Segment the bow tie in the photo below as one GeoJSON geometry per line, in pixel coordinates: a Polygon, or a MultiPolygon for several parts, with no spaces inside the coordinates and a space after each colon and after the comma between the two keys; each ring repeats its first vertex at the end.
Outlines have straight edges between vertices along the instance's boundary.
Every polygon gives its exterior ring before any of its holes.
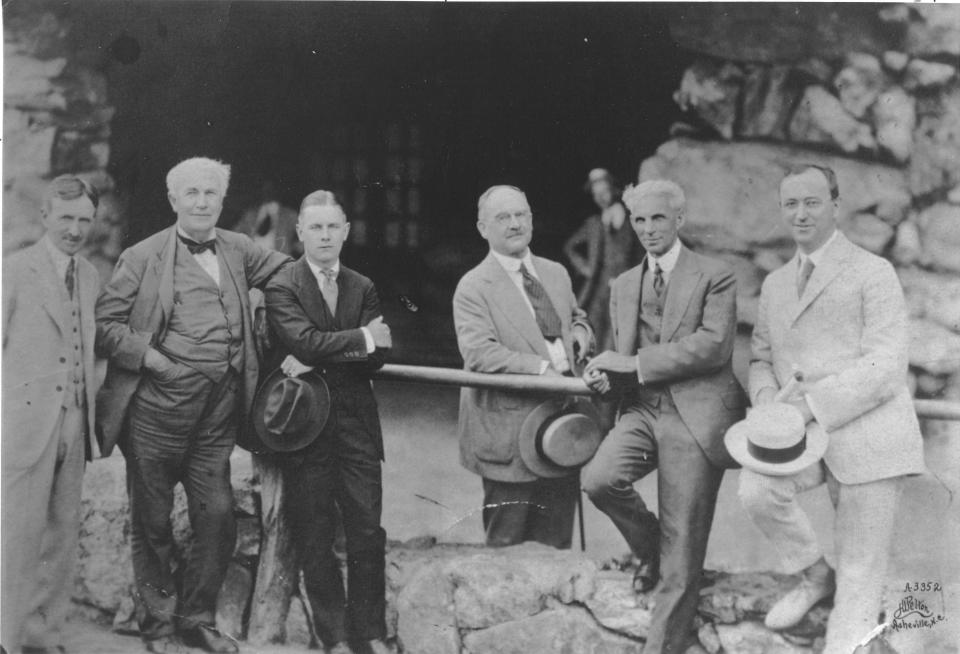
{"type": "Polygon", "coordinates": [[[178,238],[186,245],[191,254],[199,254],[209,249],[214,254],[216,253],[215,242],[215,238],[201,243],[178,234],[178,238]]]}

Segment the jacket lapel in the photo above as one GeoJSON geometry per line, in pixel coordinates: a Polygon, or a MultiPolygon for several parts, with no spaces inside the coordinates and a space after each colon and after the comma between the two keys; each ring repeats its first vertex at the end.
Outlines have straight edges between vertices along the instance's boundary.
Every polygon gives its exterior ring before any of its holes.
{"type": "Polygon", "coordinates": [[[67,326],[63,298],[60,291],[60,286],[63,282],[59,278],[53,260],[44,243],[41,241],[32,246],[33,250],[29,256],[31,267],[42,282],[42,294],[40,301],[62,333],[67,333],[67,326]]]}
{"type": "Polygon", "coordinates": [[[625,274],[624,278],[617,284],[617,311],[618,333],[616,346],[619,353],[629,355],[635,354],[637,350],[637,325],[639,314],[640,295],[642,286],[642,275],[648,261],[645,256],[643,261],[625,274]]]}
{"type": "MultiPolygon", "coordinates": [[[[819,265],[815,266],[802,295],[794,305],[795,309],[790,318],[791,324],[797,320],[801,315],[833,280],[838,276],[849,253],[850,242],[839,231],[834,241],[827,249],[819,265]]],[[[798,273],[798,257],[794,257],[789,264],[794,266],[792,274],[787,277],[795,282],[798,273]]],[[[792,292],[796,294],[796,287],[795,283],[792,292]]]]}
{"type": "Polygon", "coordinates": [[[661,328],[661,342],[668,342],[676,332],[679,327],[680,322],[692,298],[693,292],[699,282],[702,272],[695,266],[693,258],[685,247],[681,246],[680,252],[677,263],[672,272],[667,286],[663,317],[661,328]]]}
{"type": "Polygon", "coordinates": [[[360,295],[355,292],[355,278],[352,271],[341,264],[337,280],[338,294],[335,321],[338,326],[346,327],[357,323],[360,313],[359,303],[361,299],[360,295]]]}
{"type": "Polygon", "coordinates": [[[491,301],[499,306],[507,318],[522,337],[526,340],[533,350],[546,359],[550,359],[543,337],[520,292],[502,266],[496,260],[492,254],[488,254],[487,258],[484,263],[486,276],[491,286],[491,301]]]}
{"type": "MultiPolygon", "coordinates": [[[[159,342],[162,338],[173,310],[174,294],[174,270],[177,246],[177,239],[176,224],[168,228],[169,232],[162,247],[157,253],[154,262],[154,271],[158,280],[157,293],[157,305],[161,315],[155,337],[155,342],[159,342]]],[[[150,324],[155,322],[151,319],[150,324]]]]}
{"type": "Polygon", "coordinates": [[[304,255],[296,264],[296,274],[299,291],[298,296],[305,311],[313,323],[324,328],[332,323],[333,318],[323,297],[316,279],[313,274],[304,255]]]}

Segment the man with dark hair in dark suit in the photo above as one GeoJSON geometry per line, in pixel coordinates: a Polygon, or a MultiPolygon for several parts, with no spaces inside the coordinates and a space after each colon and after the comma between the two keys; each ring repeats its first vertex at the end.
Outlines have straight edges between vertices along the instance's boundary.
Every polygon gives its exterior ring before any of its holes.
{"type": "Polygon", "coordinates": [[[304,245],[304,256],[273,279],[266,289],[267,318],[282,352],[289,353],[280,366],[285,375],[296,376],[315,369],[326,379],[331,395],[331,414],[322,434],[302,450],[285,456],[287,467],[285,482],[286,507],[318,635],[331,653],[350,654],[350,640],[377,654],[389,651],[385,643],[385,533],[381,526],[382,496],[381,461],[383,457],[382,432],[368,373],[382,365],[382,350],[392,345],[389,327],[383,322],[378,296],[371,280],[339,264],[339,256],[349,231],[349,222],[333,194],[325,190],[308,194],[302,203],[296,232],[304,245]],[[348,588],[345,594],[339,562],[333,551],[338,508],[346,537],[348,588]]]}

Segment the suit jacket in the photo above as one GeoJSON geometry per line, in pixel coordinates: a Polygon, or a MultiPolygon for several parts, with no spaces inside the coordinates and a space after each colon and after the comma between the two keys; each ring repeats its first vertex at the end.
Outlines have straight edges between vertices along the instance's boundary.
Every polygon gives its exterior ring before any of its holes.
{"type": "MultiPolygon", "coordinates": [[[[3,263],[3,466],[25,468],[36,463],[53,436],[65,388],[73,373],[69,368],[71,340],[68,336],[70,319],[61,291],[65,283],[57,274],[53,261],[44,242],[38,243],[5,257],[3,263]]],[[[94,341],[95,337],[94,306],[100,282],[95,267],[79,256],[76,275],[83,348],[82,364],[87,402],[87,432],[91,453],[99,452],[94,441],[94,412],[97,382],[94,365],[94,341]]]]}
{"type": "Polygon", "coordinates": [[[889,262],[856,246],[839,233],[825,251],[821,264],[815,268],[800,299],[797,295],[798,256],[768,276],[762,286],[758,316],[753,335],[749,387],[754,402],[763,387],[781,388],[792,376],[792,366],[797,364],[806,377],[806,396],[816,419],[831,437],[824,460],[839,482],[853,484],[924,471],[921,435],[907,383],[907,311],[898,278],[889,262]]]}
{"type": "Polygon", "coordinates": [[[380,459],[383,455],[382,435],[376,402],[372,390],[369,373],[383,366],[383,352],[379,350],[368,354],[364,335],[360,328],[382,315],[376,290],[371,279],[342,265],[337,277],[338,295],[336,314],[332,316],[318,283],[304,255],[294,264],[281,271],[267,286],[265,294],[268,321],[280,347],[280,362],[289,352],[304,364],[317,367],[332,389],[331,400],[336,403],[339,396],[348,396],[354,410],[361,419],[368,433],[374,440],[380,459]]]}
{"type": "MultiPolygon", "coordinates": [[[[492,253],[460,280],[453,299],[453,312],[459,347],[466,370],[489,373],[539,374],[542,362],[550,359],[541,331],[518,289],[492,253]]],[[[463,388],[461,392],[458,430],[460,442],[461,463],[468,469],[488,479],[511,482],[533,481],[539,478],[523,464],[520,458],[517,439],[523,422],[529,413],[546,399],[542,395],[469,388],[463,388]]],[[[532,265],[561,319],[563,340],[569,362],[574,363],[571,331],[574,320],[582,321],[586,315],[577,307],[569,275],[561,264],[534,256],[532,265]]]]}
{"type": "MultiPolygon", "coordinates": [[[[174,267],[177,233],[175,224],[143,240],[122,253],[111,279],[96,302],[97,350],[109,360],[106,378],[97,400],[97,433],[104,456],[108,456],[124,432],[128,405],[141,380],[141,367],[145,351],[163,341],[174,302],[174,267]]],[[[249,302],[249,287],[263,287],[271,276],[291,258],[256,246],[247,236],[216,228],[217,255],[220,263],[221,284],[235,284],[242,306],[242,333],[244,352],[243,388],[242,392],[244,412],[248,412],[255,392],[258,375],[258,363],[249,302]]],[[[245,421],[241,421],[241,429],[249,428],[245,421]]]]}
{"type": "MultiPolygon", "coordinates": [[[[734,274],[724,263],[695,253],[682,245],[680,254],[667,286],[661,329],[660,343],[640,349],[638,326],[642,276],[646,260],[615,279],[611,295],[611,316],[617,352],[626,355],[637,355],[640,371],[645,385],[664,384],[678,410],[680,416],[711,462],[720,467],[736,467],[723,443],[723,436],[729,426],[744,416],[746,397],[732,370],[732,357],[736,328],[736,292],[734,274]]],[[[634,393],[643,393],[642,387],[622,398],[621,410],[625,409],[636,400],[634,393]]]]}

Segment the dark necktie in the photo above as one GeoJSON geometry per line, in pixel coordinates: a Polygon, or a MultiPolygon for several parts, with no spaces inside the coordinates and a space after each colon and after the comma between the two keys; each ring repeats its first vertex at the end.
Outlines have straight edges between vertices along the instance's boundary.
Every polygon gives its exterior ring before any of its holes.
{"type": "Polygon", "coordinates": [[[523,263],[521,263],[520,270],[523,280],[523,286],[534,309],[537,324],[546,340],[551,340],[561,336],[561,320],[543,286],[538,279],[533,276],[523,263]]]}
{"type": "Polygon", "coordinates": [[[65,283],[70,299],[74,298],[73,297],[75,285],[75,259],[71,256],[67,268],[65,278],[65,283]]]}
{"type": "Polygon", "coordinates": [[[811,276],[815,266],[810,258],[804,258],[804,260],[800,270],[797,282],[797,290],[798,298],[802,297],[804,291],[811,276]]]}
{"type": "Polygon", "coordinates": [[[335,315],[337,306],[338,296],[338,288],[336,280],[337,276],[335,272],[331,269],[321,269],[322,279],[321,288],[321,292],[332,315],[335,315]]]}
{"type": "Polygon", "coordinates": [[[654,271],[653,288],[658,298],[661,298],[664,288],[664,283],[663,272],[658,262],[657,264],[656,262],[654,271]]]}
{"type": "Polygon", "coordinates": [[[215,244],[215,238],[201,243],[178,234],[179,240],[186,245],[191,254],[199,254],[209,249],[214,255],[216,253],[215,244]]]}

